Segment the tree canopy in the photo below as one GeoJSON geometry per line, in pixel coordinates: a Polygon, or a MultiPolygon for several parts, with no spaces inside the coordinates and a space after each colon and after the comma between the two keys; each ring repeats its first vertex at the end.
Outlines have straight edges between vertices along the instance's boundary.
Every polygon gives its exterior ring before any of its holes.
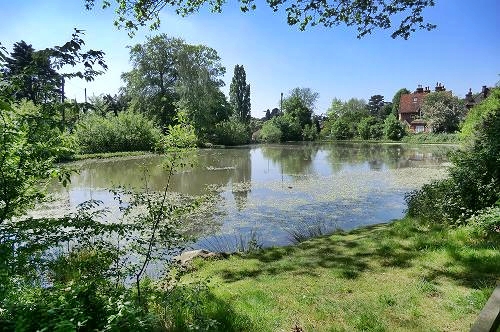
{"type": "Polygon", "coordinates": [[[58,101],[63,99],[63,78],[80,78],[90,82],[108,68],[104,60],[104,52],[90,49],[84,52],[83,47],[85,43],[83,39],[84,30],[75,29],[71,39],[62,45],[36,50],[30,45],[24,41],[17,42],[13,46],[13,51],[8,56],[4,47],[0,43],[0,78],[4,83],[0,85],[0,96],[6,99],[18,101],[26,98],[36,104],[40,104],[58,101]],[[67,69],[64,74],[57,71],[68,66],[76,69],[72,71],[67,69]]]}
{"type": "MultiPolygon", "coordinates": [[[[425,21],[423,14],[424,9],[434,6],[436,0],[334,0],[330,1],[318,0],[293,0],[288,2],[284,0],[266,0],[267,6],[276,12],[284,9],[287,15],[287,25],[298,26],[300,30],[304,30],[309,26],[321,25],[328,27],[343,25],[357,27],[357,37],[360,38],[378,29],[392,29],[391,37],[408,39],[412,33],[418,29],[433,30],[436,26],[425,21]]],[[[186,16],[196,12],[203,8],[213,12],[220,13],[227,1],[223,0],[206,1],[208,0],[181,0],[177,1],[165,0],[84,0],[85,7],[89,10],[99,4],[104,8],[115,8],[115,26],[126,28],[131,35],[140,27],[148,25],[152,29],[157,29],[160,25],[160,11],[166,7],[171,7],[179,15],[186,16]]],[[[254,0],[238,0],[241,11],[246,12],[256,9],[256,4],[254,0]]]]}
{"type": "Polygon", "coordinates": [[[424,116],[433,132],[441,133],[442,132],[452,133],[458,130],[460,122],[464,119],[466,111],[465,102],[445,91],[440,92],[435,92],[431,93],[426,96],[422,105],[422,111],[424,116]]]}
{"type": "Polygon", "coordinates": [[[319,97],[319,93],[315,92],[309,88],[298,88],[298,87],[291,90],[288,95],[283,101],[283,108],[285,115],[288,115],[299,122],[301,129],[307,124],[311,125],[312,116],[316,101],[319,97]]]}
{"type": "Polygon", "coordinates": [[[184,109],[196,130],[197,134],[202,134],[203,128],[209,128],[215,124],[228,118],[229,114],[229,108],[224,95],[220,90],[224,83],[221,78],[225,72],[225,67],[221,66],[220,58],[215,50],[204,45],[192,45],[185,43],[182,39],[169,37],[165,33],[154,37],[148,37],[146,43],[133,46],[130,51],[130,56],[133,67],[131,71],[123,74],[122,78],[126,84],[124,91],[131,99],[132,108],[150,114],[164,127],[173,123],[177,113],[177,109],[184,109]]]}

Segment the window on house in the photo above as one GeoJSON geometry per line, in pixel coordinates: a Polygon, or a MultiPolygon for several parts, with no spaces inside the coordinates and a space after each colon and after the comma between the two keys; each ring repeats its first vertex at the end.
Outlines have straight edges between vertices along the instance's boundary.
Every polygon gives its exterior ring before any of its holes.
{"type": "Polygon", "coordinates": [[[413,99],[413,103],[417,103],[418,99],[419,98],[415,97],[413,99]]]}

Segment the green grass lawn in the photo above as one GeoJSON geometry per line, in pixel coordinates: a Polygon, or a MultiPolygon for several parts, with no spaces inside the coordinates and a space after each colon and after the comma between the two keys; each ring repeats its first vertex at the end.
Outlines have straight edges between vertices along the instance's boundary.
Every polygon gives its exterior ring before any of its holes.
{"type": "Polygon", "coordinates": [[[225,318],[229,323],[219,330],[230,331],[292,331],[296,325],[307,331],[467,331],[486,302],[496,284],[500,279],[500,239],[476,240],[471,236],[471,229],[464,227],[453,229],[423,226],[408,218],[391,224],[374,226],[353,231],[309,240],[296,246],[267,249],[254,254],[235,255],[219,260],[195,261],[190,271],[182,276],[181,282],[186,283],[208,279],[211,296],[204,305],[212,311],[214,306],[219,307],[218,316],[226,314],[225,318]]]}

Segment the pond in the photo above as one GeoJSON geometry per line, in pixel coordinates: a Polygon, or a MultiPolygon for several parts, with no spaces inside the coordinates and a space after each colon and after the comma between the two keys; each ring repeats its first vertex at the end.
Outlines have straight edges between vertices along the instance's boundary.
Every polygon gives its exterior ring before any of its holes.
{"type": "MultiPolygon", "coordinates": [[[[230,251],[252,240],[263,247],[289,244],[302,235],[310,235],[331,232],[337,229],[347,230],[366,225],[389,222],[403,216],[406,208],[404,199],[405,193],[433,180],[446,176],[448,164],[447,154],[457,147],[440,145],[372,144],[363,143],[323,143],[309,144],[258,145],[224,149],[197,149],[194,168],[173,175],[169,190],[191,195],[205,194],[214,185],[218,187],[217,208],[220,212],[206,218],[207,225],[200,227],[192,247],[218,251],[230,251]]],[[[162,166],[162,157],[155,155],[145,155],[137,157],[117,158],[102,160],[88,160],[72,164],[80,172],[73,175],[69,187],[52,186],[51,190],[59,199],[38,212],[53,214],[73,208],[78,204],[91,198],[101,200],[107,205],[114,205],[113,194],[108,190],[120,186],[139,189],[144,187],[146,170],[149,188],[162,191],[166,183],[167,175],[162,166]]]]}

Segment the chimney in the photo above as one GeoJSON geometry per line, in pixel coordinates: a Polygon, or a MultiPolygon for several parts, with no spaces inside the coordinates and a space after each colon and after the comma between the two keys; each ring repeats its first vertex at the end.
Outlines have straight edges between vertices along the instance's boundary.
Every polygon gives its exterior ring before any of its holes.
{"type": "Polygon", "coordinates": [[[445,86],[441,83],[436,83],[435,92],[437,92],[446,91],[446,90],[445,86]]]}
{"type": "Polygon", "coordinates": [[[482,92],[483,98],[487,98],[488,94],[489,96],[490,89],[486,87],[488,86],[484,85],[482,87],[482,92]]]}
{"type": "Polygon", "coordinates": [[[472,88],[470,88],[468,93],[467,93],[465,97],[467,101],[472,101],[473,97],[473,95],[471,89],[472,88]]]}
{"type": "Polygon", "coordinates": [[[424,91],[423,87],[421,86],[423,85],[418,85],[417,90],[416,88],[416,93],[423,93],[424,91]]]}

